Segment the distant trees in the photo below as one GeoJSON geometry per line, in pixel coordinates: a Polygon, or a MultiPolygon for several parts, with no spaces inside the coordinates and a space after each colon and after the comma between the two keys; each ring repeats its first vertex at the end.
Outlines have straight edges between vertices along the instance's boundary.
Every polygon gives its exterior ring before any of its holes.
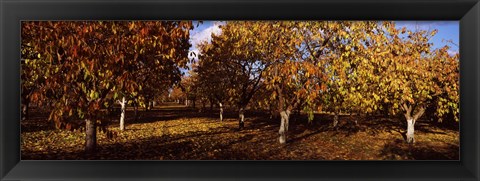
{"type": "MultiPolygon", "coordinates": [[[[22,50],[28,51],[27,47],[32,47],[32,52],[38,52],[38,57],[48,62],[40,67],[45,76],[45,83],[37,86],[42,96],[51,101],[52,108],[50,118],[56,122],[66,122],[65,117],[77,116],[86,122],[86,142],[85,149],[86,153],[94,152],[96,145],[96,128],[101,119],[103,110],[116,101],[120,97],[137,96],[144,86],[155,86],[147,82],[161,79],[166,85],[179,79],[178,68],[186,65],[188,59],[187,55],[189,46],[189,31],[192,27],[192,22],[168,21],[147,22],[107,21],[98,21],[94,22],[82,21],[43,21],[39,22],[22,22],[22,50]],[[137,79],[144,79],[143,83],[137,79]],[[143,73],[140,77],[137,73],[143,73]]],[[[159,81],[159,86],[164,87],[159,81]]]]}
{"type": "MultiPolygon", "coordinates": [[[[208,100],[213,108],[213,104],[217,104],[219,108],[219,120],[223,122],[223,111],[224,106],[227,101],[228,91],[231,86],[228,75],[228,69],[220,64],[223,63],[217,59],[218,57],[199,55],[202,57],[202,61],[197,62],[197,64],[193,70],[197,77],[196,83],[198,87],[200,95],[208,100]]],[[[205,46],[211,46],[211,44],[206,43],[200,45],[200,49],[207,51],[210,47],[205,46]]]]}
{"type": "Polygon", "coordinates": [[[183,104],[183,102],[186,98],[186,94],[182,91],[182,88],[178,85],[174,85],[171,89],[168,97],[175,102],[179,104],[183,104]]]}
{"type": "MultiPolygon", "coordinates": [[[[265,24],[256,22],[238,21],[230,22],[221,27],[223,32],[219,35],[212,35],[211,45],[205,45],[201,46],[202,52],[199,57],[208,61],[210,65],[215,66],[212,68],[221,72],[227,79],[222,80],[230,87],[225,91],[229,94],[227,99],[237,106],[239,118],[239,129],[243,129],[245,118],[244,114],[247,106],[255,93],[261,87],[262,79],[262,72],[269,66],[269,62],[263,58],[265,48],[262,42],[267,35],[263,29],[265,24]]],[[[201,75],[202,78],[207,75],[201,75]]]]}

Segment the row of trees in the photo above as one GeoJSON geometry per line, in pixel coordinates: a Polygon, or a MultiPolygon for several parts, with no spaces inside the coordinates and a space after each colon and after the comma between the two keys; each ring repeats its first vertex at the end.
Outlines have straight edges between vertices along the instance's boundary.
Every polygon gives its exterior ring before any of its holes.
{"type": "Polygon", "coordinates": [[[301,110],[309,114],[309,120],[313,120],[314,111],[327,111],[335,113],[334,125],[337,124],[340,111],[356,114],[387,112],[392,115],[403,114],[408,125],[407,142],[414,142],[414,125],[427,109],[432,110],[439,119],[451,114],[458,122],[459,84],[459,54],[452,55],[448,53],[449,47],[433,49],[429,40],[437,31],[410,31],[405,28],[397,29],[393,22],[371,22],[285,21],[253,22],[249,21],[229,22],[221,26],[222,34],[212,36],[212,40],[200,45],[199,61],[194,64],[190,75],[182,78],[181,68],[187,68],[189,48],[189,31],[194,28],[191,21],[129,22],[125,21],[87,22],[74,21],[52,22],[22,22],[22,117],[28,117],[28,106],[33,103],[50,111],[49,119],[60,125],[82,118],[86,124],[86,153],[95,151],[97,125],[101,124],[108,109],[118,102],[121,106],[120,128],[124,130],[125,108],[129,101],[136,107],[140,105],[149,108],[153,100],[168,94],[173,97],[184,97],[194,102],[198,99],[204,106],[206,102],[218,104],[221,121],[225,104],[234,105],[238,110],[239,129],[244,128],[246,108],[259,107],[265,108],[280,116],[279,143],[285,143],[287,139],[288,125],[293,110],[301,110]]]}
{"type": "Polygon", "coordinates": [[[227,23],[221,27],[222,33],[218,35],[212,34],[212,41],[201,44],[199,59],[189,78],[191,87],[190,94],[195,95],[195,99],[206,99],[221,106],[227,102],[236,106],[238,110],[240,129],[244,127],[244,112],[247,106],[268,108],[280,115],[279,142],[285,144],[289,121],[293,110],[301,110],[309,114],[309,120],[313,120],[314,111],[328,111],[334,113],[334,127],[338,122],[338,116],[340,111],[356,114],[371,114],[380,112],[392,115],[403,114],[407,123],[407,142],[414,142],[414,123],[429,109],[434,110],[433,115],[440,119],[449,114],[458,122],[459,110],[459,54],[451,55],[447,46],[434,50],[429,40],[436,34],[436,30],[430,31],[419,30],[413,31],[402,28],[398,29],[393,22],[381,22],[365,21],[361,22],[341,21],[332,22],[326,21],[311,22],[279,21],[258,22],[239,21],[227,23]]]}
{"type": "Polygon", "coordinates": [[[32,102],[50,111],[50,118],[59,126],[75,119],[84,119],[86,124],[86,153],[91,153],[95,150],[97,125],[101,124],[107,110],[116,102],[120,103],[122,108],[120,128],[124,130],[125,108],[128,102],[133,102],[134,106],[142,105],[148,108],[154,98],[168,91],[171,86],[179,82],[182,74],[179,68],[186,68],[188,60],[189,36],[189,31],[194,28],[191,21],[157,21],[153,22],[145,21],[138,22],[132,21],[61,21],[53,22],[49,21],[31,22],[22,22],[21,42],[22,48],[22,95],[23,117],[28,117],[28,107],[32,102]]]}

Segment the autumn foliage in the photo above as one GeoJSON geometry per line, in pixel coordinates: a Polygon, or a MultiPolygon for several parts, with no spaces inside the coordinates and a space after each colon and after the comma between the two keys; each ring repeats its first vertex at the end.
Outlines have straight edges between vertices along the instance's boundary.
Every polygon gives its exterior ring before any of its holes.
{"type": "MultiPolygon", "coordinates": [[[[199,44],[198,61],[192,62],[188,57],[191,44],[189,40],[194,24],[189,21],[24,21],[21,28],[22,78],[22,117],[28,119],[30,105],[34,105],[37,111],[48,113],[48,119],[57,128],[75,130],[85,127],[85,153],[95,153],[98,129],[113,137],[107,126],[118,102],[122,105],[122,122],[125,115],[126,105],[133,105],[137,122],[137,107],[144,107],[146,111],[154,108],[154,102],[171,101],[194,109],[201,106],[200,112],[204,111],[207,103],[219,110],[214,114],[223,121],[225,111],[234,111],[238,120],[238,131],[245,130],[247,111],[267,112],[277,125],[279,143],[284,144],[290,141],[289,132],[292,117],[299,117],[309,124],[314,124],[318,114],[330,114],[334,117],[331,127],[338,128],[340,116],[345,115],[366,118],[382,115],[389,118],[400,117],[406,126],[406,143],[414,143],[414,123],[426,117],[440,121],[447,120],[459,122],[459,53],[451,54],[449,46],[435,49],[430,40],[438,31],[412,30],[396,26],[394,22],[364,21],[227,21],[220,26],[221,33],[211,35],[212,39],[199,44]]],[[[384,124],[381,119],[375,119],[378,124],[384,124]]],[[[347,124],[358,124],[356,120],[347,124]]]]}
{"type": "Polygon", "coordinates": [[[37,56],[23,58],[25,62],[23,76],[34,76],[34,79],[24,78],[29,81],[33,80],[42,82],[31,95],[31,100],[41,103],[48,103],[51,111],[49,119],[55,121],[58,126],[74,116],[87,121],[87,137],[92,136],[87,142],[86,150],[95,149],[96,124],[101,121],[102,110],[106,109],[120,96],[140,96],[144,99],[149,99],[157,91],[165,90],[169,86],[180,79],[179,67],[185,67],[188,60],[189,36],[189,30],[193,27],[191,22],[162,21],[158,22],[129,22],[125,21],[117,22],[113,21],[99,22],[81,22],[63,21],[59,22],[22,22],[22,48],[31,50],[26,55],[36,54],[37,56]],[[41,69],[41,80],[35,79],[38,75],[28,69],[41,69]],[[93,130],[89,135],[88,130],[93,130]]]}
{"type": "Polygon", "coordinates": [[[339,111],[354,114],[364,114],[387,113],[392,116],[402,114],[410,126],[407,134],[408,142],[413,142],[413,126],[427,109],[432,109],[437,120],[449,114],[458,122],[459,84],[459,54],[452,55],[448,53],[449,47],[433,50],[429,39],[435,35],[437,31],[414,31],[403,28],[398,29],[393,22],[361,22],[341,21],[331,22],[327,21],[311,22],[280,21],[260,22],[239,21],[237,22],[227,22],[222,28],[222,35],[212,35],[212,41],[201,46],[199,76],[209,76],[214,70],[223,75],[229,75],[220,84],[218,78],[202,80],[205,87],[216,85],[232,85],[214,92],[227,92],[239,109],[241,123],[243,122],[241,114],[244,106],[251,103],[251,97],[261,87],[267,91],[268,98],[264,97],[256,101],[268,107],[275,107],[281,118],[280,135],[280,142],[285,143],[289,120],[293,110],[298,109],[310,115],[308,119],[312,121],[314,112],[326,111],[335,113],[334,127],[338,122],[339,111]]]}

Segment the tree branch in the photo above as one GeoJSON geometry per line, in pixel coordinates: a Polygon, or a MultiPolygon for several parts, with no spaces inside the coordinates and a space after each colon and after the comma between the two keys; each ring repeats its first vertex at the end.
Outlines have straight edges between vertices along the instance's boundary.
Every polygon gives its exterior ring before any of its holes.
{"type": "Polygon", "coordinates": [[[417,113],[413,116],[414,120],[415,121],[424,114],[425,110],[424,106],[420,106],[420,107],[417,113]]]}

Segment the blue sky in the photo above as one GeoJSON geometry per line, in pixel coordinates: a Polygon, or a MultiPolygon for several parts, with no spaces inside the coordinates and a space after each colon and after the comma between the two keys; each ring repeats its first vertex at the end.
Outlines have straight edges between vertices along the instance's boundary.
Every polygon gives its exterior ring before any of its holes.
{"type": "Polygon", "coordinates": [[[190,41],[192,45],[190,49],[191,53],[192,51],[198,54],[198,47],[197,45],[204,41],[210,41],[211,39],[211,35],[212,33],[217,34],[221,33],[221,31],[219,27],[219,25],[223,24],[222,22],[214,21],[202,21],[204,22],[200,24],[199,25],[197,21],[194,21],[193,23],[195,27],[194,29],[190,31],[190,41]]]}
{"type": "Polygon", "coordinates": [[[459,51],[459,47],[446,42],[445,40],[451,40],[454,44],[459,45],[459,21],[397,21],[396,25],[398,28],[403,27],[407,27],[407,29],[414,30],[418,29],[425,30],[432,30],[437,29],[438,31],[436,35],[430,40],[433,44],[433,48],[439,48],[444,46],[448,44],[451,48],[452,53],[459,51]]]}
{"type": "MultiPolygon", "coordinates": [[[[397,28],[405,27],[410,30],[432,30],[437,29],[438,31],[436,35],[430,40],[433,44],[433,48],[439,48],[448,45],[451,47],[451,53],[455,53],[459,51],[459,47],[450,44],[445,40],[449,40],[459,46],[459,21],[396,21],[397,28]]],[[[219,26],[225,22],[211,21],[204,21],[196,27],[197,23],[198,22],[194,21],[195,28],[190,32],[190,42],[193,44],[190,50],[198,54],[198,49],[197,45],[203,41],[210,41],[212,33],[217,34],[221,33],[219,26]]]]}

